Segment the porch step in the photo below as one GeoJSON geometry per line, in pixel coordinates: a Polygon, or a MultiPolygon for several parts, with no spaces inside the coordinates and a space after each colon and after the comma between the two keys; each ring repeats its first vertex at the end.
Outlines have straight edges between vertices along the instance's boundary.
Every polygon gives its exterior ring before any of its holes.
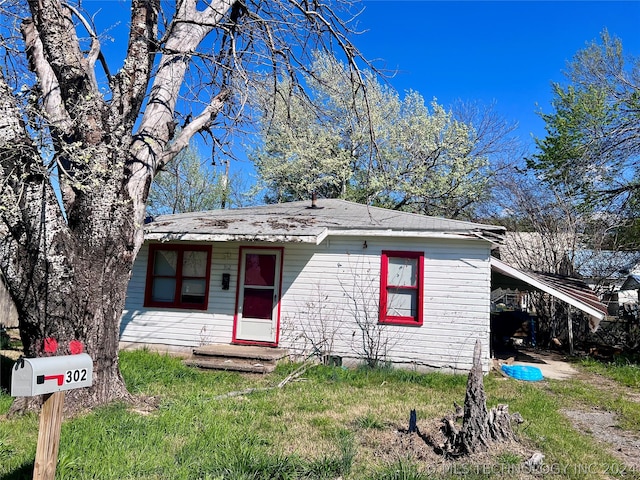
{"type": "Polygon", "coordinates": [[[193,354],[190,358],[186,359],[183,363],[190,366],[207,369],[225,370],[255,373],[268,373],[274,370],[278,361],[279,360],[288,356],[288,351],[284,349],[266,347],[217,344],[198,347],[193,349],[193,354]]]}
{"type": "Polygon", "coordinates": [[[206,369],[222,370],[243,372],[252,373],[271,373],[275,368],[276,364],[258,362],[252,359],[213,357],[194,357],[182,361],[186,365],[206,369]]]}

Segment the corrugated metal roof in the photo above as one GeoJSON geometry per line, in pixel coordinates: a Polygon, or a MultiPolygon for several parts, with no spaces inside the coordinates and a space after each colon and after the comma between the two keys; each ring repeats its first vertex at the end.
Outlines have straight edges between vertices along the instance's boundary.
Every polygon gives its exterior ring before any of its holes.
{"type": "Polygon", "coordinates": [[[600,320],[607,315],[607,307],[599,299],[597,295],[583,282],[576,278],[530,271],[519,270],[491,256],[492,278],[492,287],[527,289],[531,287],[536,290],[545,292],[571,305],[600,320]],[[499,276],[508,278],[507,280],[499,276]]]}
{"type": "Polygon", "coordinates": [[[329,233],[367,232],[373,234],[387,233],[407,236],[434,233],[482,237],[490,241],[499,242],[504,234],[504,227],[460,221],[384,209],[336,199],[317,200],[317,207],[312,209],[310,201],[303,201],[236,209],[210,211],[160,216],[145,226],[146,239],[161,240],[244,241],[252,240],[320,243],[329,233]]]}

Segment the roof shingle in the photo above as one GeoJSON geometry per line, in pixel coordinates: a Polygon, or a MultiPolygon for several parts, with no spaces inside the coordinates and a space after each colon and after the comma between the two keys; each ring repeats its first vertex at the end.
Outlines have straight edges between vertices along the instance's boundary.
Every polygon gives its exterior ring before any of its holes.
{"type": "Polygon", "coordinates": [[[312,208],[310,202],[303,201],[236,209],[209,211],[160,216],[144,227],[147,239],[163,240],[167,239],[224,241],[235,240],[295,241],[319,243],[329,233],[360,231],[417,234],[429,232],[484,237],[492,241],[499,241],[504,234],[504,227],[441,218],[390,210],[337,199],[318,200],[316,208],[312,208]]]}

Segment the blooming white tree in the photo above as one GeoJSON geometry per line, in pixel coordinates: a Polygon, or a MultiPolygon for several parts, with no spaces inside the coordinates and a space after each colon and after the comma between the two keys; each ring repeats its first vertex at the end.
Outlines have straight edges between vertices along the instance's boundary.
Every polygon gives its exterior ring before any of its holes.
{"type": "Polygon", "coordinates": [[[410,91],[403,98],[390,87],[381,83],[371,74],[365,75],[365,88],[353,87],[351,70],[329,54],[318,54],[312,69],[304,78],[309,89],[302,91],[285,79],[274,86],[271,82],[257,91],[258,103],[262,108],[260,141],[255,145],[250,155],[258,171],[269,201],[284,201],[308,198],[312,191],[326,197],[343,198],[426,214],[460,217],[470,213],[478,202],[486,198],[493,173],[489,157],[499,151],[505,152],[510,145],[507,139],[514,128],[486,110],[471,112],[470,108],[458,112],[467,114],[464,122],[452,111],[448,111],[434,100],[428,106],[418,92],[410,91]]]}

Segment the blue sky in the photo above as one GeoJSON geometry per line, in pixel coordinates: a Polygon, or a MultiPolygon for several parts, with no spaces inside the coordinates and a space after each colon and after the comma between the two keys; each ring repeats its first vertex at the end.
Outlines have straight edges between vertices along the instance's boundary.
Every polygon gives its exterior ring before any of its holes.
{"type": "MultiPolygon", "coordinates": [[[[401,94],[410,89],[418,91],[428,103],[433,97],[447,107],[457,100],[478,101],[488,105],[494,102],[496,110],[506,119],[519,124],[517,135],[533,150],[532,136],[544,136],[544,124],[536,113],[541,110],[550,112],[551,81],[563,81],[562,71],[575,53],[600,36],[603,28],[621,39],[626,53],[640,56],[640,0],[628,1],[481,1],[363,0],[357,27],[365,32],[354,38],[354,42],[367,58],[398,73],[388,81],[401,94]]],[[[122,0],[90,0],[90,10],[102,9],[95,17],[100,32],[111,27],[110,34],[116,38],[126,38],[130,2],[122,0]]],[[[107,41],[103,46],[112,60],[112,70],[121,66],[117,51],[124,53],[125,45],[118,41],[110,45],[107,41]]],[[[252,170],[245,161],[232,166],[232,171],[252,170]]],[[[207,148],[203,155],[210,154],[207,148]]]]}
{"type": "Polygon", "coordinates": [[[519,124],[518,135],[532,146],[531,135],[544,136],[544,124],[536,113],[539,109],[550,112],[551,81],[563,81],[562,71],[577,51],[599,37],[603,29],[620,38],[626,53],[640,56],[640,1],[431,1],[365,0],[359,26],[367,31],[354,41],[367,58],[383,58],[388,69],[398,69],[397,75],[389,81],[401,94],[408,89],[418,90],[427,102],[436,96],[438,102],[446,106],[459,99],[490,104],[494,102],[499,113],[509,120],[519,124]]]}

